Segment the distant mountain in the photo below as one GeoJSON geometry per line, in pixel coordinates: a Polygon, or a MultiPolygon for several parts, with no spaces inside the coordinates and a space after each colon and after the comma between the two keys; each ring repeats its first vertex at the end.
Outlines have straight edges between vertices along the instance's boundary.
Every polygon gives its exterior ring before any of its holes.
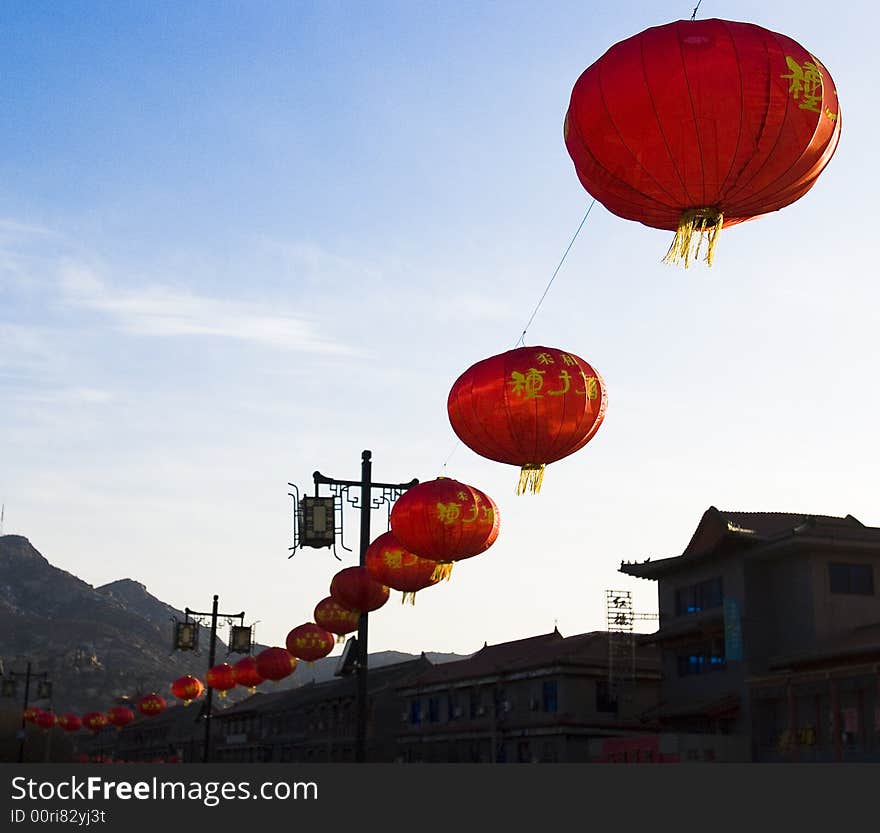
{"type": "MultiPolygon", "coordinates": [[[[155,691],[170,699],[169,682],[184,674],[194,674],[204,681],[208,653],[171,651],[172,618],[183,619],[184,613],[151,595],[143,584],[128,577],[96,588],[51,564],[21,535],[0,535],[0,657],[6,670],[24,671],[25,657],[31,659],[34,672],[47,671],[54,688],[51,706],[57,711],[105,710],[119,698],[155,691]]],[[[309,664],[301,662],[294,674],[277,684],[265,683],[266,690],[281,690],[332,678],[340,657],[333,656],[309,664]]],[[[371,668],[413,658],[412,654],[389,651],[369,655],[371,668]]],[[[463,658],[459,654],[428,654],[433,663],[463,658]]],[[[233,690],[223,703],[228,705],[248,695],[245,690],[233,690]]],[[[218,663],[226,658],[226,647],[218,637],[218,663]]],[[[0,702],[0,707],[14,707],[14,701],[0,702]]],[[[233,663],[239,657],[233,653],[228,660],[233,663]]]]}

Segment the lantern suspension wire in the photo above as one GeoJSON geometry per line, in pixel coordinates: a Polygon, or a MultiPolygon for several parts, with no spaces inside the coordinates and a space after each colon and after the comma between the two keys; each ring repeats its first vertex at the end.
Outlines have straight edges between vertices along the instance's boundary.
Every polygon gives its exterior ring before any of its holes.
{"type": "Polygon", "coordinates": [[[575,233],[564,252],[533,312],[514,347],[518,345],[524,345],[524,340],[526,332],[536,316],[541,306],[564,262],[595,204],[597,200],[593,199],[588,208],[575,233]]]}
{"type": "Polygon", "coordinates": [[[696,6],[693,11],[691,19],[692,21],[695,20],[697,12],[701,4],[702,0],[698,0],[698,2],[696,6]]]}
{"type": "MultiPolygon", "coordinates": [[[[520,344],[524,344],[524,340],[526,332],[536,316],[553,283],[576,240],[595,204],[597,200],[593,199],[588,207],[584,216],[564,252],[545,289],[530,317],[515,347],[520,344]]],[[[448,463],[461,443],[459,439],[453,447],[440,468],[441,473],[445,470],[448,463]]]]}

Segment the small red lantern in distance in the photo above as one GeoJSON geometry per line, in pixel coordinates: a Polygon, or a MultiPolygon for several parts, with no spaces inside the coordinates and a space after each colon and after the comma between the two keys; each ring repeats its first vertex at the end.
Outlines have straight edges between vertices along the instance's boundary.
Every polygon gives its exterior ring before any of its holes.
{"type": "Polygon", "coordinates": [[[219,697],[226,697],[229,690],[235,687],[236,683],[234,672],[232,666],[227,663],[223,663],[212,667],[207,671],[206,678],[207,686],[218,691],[219,697]]]}
{"type": "Polygon", "coordinates": [[[184,706],[188,706],[191,702],[199,697],[204,692],[204,687],[200,680],[189,674],[179,678],[172,683],[171,688],[173,695],[184,702],[184,706]]]}
{"type": "Polygon", "coordinates": [[[351,633],[357,630],[360,616],[360,612],[351,610],[339,604],[331,595],[317,603],[313,613],[316,624],[335,635],[337,642],[343,642],[345,634],[351,633]]]}
{"type": "Polygon", "coordinates": [[[396,502],[392,510],[390,520],[392,531],[399,542],[408,550],[439,563],[435,575],[448,578],[453,563],[482,553],[496,540],[499,530],[499,520],[497,506],[486,494],[475,488],[449,478],[440,477],[435,480],[421,483],[405,492],[396,502]]]}
{"type": "Polygon", "coordinates": [[[365,567],[356,566],[343,569],[336,574],[331,581],[330,594],[339,604],[349,609],[363,613],[371,612],[380,608],[387,602],[390,595],[389,588],[374,579],[365,567]]]}
{"type": "Polygon", "coordinates": [[[145,716],[150,717],[158,715],[165,711],[167,707],[166,699],[155,693],[151,693],[141,697],[137,703],[137,708],[139,712],[145,716]]]}
{"type": "MultiPolygon", "coordinates": [[[[461,441],[478,454],[491,460],[522,467],[517,494],[539,492],[546,465],[574,453],[590,441],[604,420],[607,404],[607,393],[603,380],[591,365],[573,353],[555,348],[539,346],[518,348],[477,362],[459,377],[450,390],[447,406],[451,426],[461,441]]],[[[414,550],[425,557],[432,557],[426,552],[414,550]]]]}
{"type": "Polygon", "coordinates": [[[386,532],[375,539],[370,545],[365,555],[365,566],[375,580],[391,588],[402,592],[402,603],[409,599],[414,605],[416,592],[435,584],[440,580],[440,576],[435,574],[438,566],[437,562],[416,555],[405,548],[392,532],[386,532]]]}
{"type": "Polygon", "coordinates": [[[45,730],[49,730],[55,727],[57,723],[57,718],[54,712],[50,710],[43,710],[36,718],[36,725],[45,730]]]}
{"type": "Polygon", "coordinates": [[[264,682],[264,677],[258,672],[255,658],[251,656],[246,656],[236,662],[233,666],[233,673],[236,684],[248,688],[251,694],[255,692],[257,686],[264,682]]]}
{"type": "Polygon", "coordinates": [[[581,74],[574,86],[564,124],[565,143],[579,179],[586,190],[614,214],[656,228],[677,231],[666,260],[690,262],[693,235],[708,235],[707,261],[711,265],[715,239],[721,229],[788,206],[810,190],[836,150],[841,130],[840,110],[834,83],[824,65],[794,40],[749,23],[708,19],[675,22],[650,28],[616,44],[581,74]]]}
{"type": "Polygon", "coordinates": [[[42,713],[42,709],[38,707],[30,707],[23,712],[24,720],[28,723],[36,724],[38,716],[42,713]]]}
{"type": "Polygon", "coordinates": [[[107,719],[109,723],[118,729],[122,729],[134,719],[134,713],[130,707],[119,705],[109,709],[107,713],[107,719]]]}
{"type": "Polygon", "coordinates": [[[293,673],[297,664],[297,659],[285,648],[274,646],[263,650],[256,657],[256,671],[264,678],[277,682],[293,673]]]}
{"type": "Polygon", "coordinates": [[[95,733],[100,731],[105,728],[108,724],[107,716],[102,712],[91,711],[84,714],[82,718],[83,724],[86,728],[95,733]]]}
{"type": "Polygon", "coordinates": [[[74,713],[64,713],[58,717],[58,724],[64,731],[72,733],[78,731],[82,728],[82,722],[79,716],[74,713]]]}
{"type": "Polygon", "coordinates": [[[335,643],[334,635],[314,623],[310,622],[296,627],[290,631],[286,639],[287,650],[296,658],[310,663],[331,654],[335,643]]]}

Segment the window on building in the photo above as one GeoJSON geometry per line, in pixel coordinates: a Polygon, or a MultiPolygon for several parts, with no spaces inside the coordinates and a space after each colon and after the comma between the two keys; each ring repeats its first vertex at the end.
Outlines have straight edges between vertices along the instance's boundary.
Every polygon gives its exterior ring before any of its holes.
{"type": "Polygon", "coordinates": [[[517,748],[517,760],[521,763],[527,763],[531,761],[531,756],[530,743],[527,741],[519,741],[517,748]]]}
{"type": "Polygon", "coordinates": [[[417,725],[421,723],[422,719],[421,699],[415,699],[410,702],[410,717],[409,722],[413,725],[417,725]]]}
{"type": "Polygon", "coordinates": [[[456,696],[451,693],[447,695],[447,720],[450,721],[457,719],[461,716],[458,705],[458,700],[456,696]]]}
{"type": "Polygon", "coordinates": [[[874,595],[873,566],[869,564],[849,564],[831,563],[829,567],[829,581],[831,593],[864,595],[874,595]]]}
{"type": "Polygon", "coordinates": [[[543,710],[547,712],[557,712],[558,708],[558,682],[555,680],[544,682],[542,688],[542,702],[543,710]]]}
{"type": "Polygon", "coordinates": [[[708,673],[712,671],[725,669],[726,665],[723,642],[719,639],[717,642],[697,644],[678,654],[677,658],[678,676],[687,676],[708,673]]]}
{"type": "Polygon", "coordinates": [[[469,701],[469,715],[471,719],[473,719],[479,716],[480,708],[481,704],[480,699],[480,694],[478,690],[475,689],[470,692],[469,701]]]}
{"type": "Polygon", "coordinates": [[[723,589],[721,576],[685,587],[676,590],[676,615],[681,616],[700,612],[722,606],[723,600],[723,589]]]}
{"type": "Polygon", "coordinates": [[[428,701],[428,721],[432,723],[439,722],[440,705],[440,701],[438,697],[431,697],[428,701]]]}
{"type": "Polygon", "coordinates": [[[596,711],[606,713],[616,713],[618,709],[618,703],[616,694],[613,690],[608,680],[597,680],[596,687],[596,711]]]}

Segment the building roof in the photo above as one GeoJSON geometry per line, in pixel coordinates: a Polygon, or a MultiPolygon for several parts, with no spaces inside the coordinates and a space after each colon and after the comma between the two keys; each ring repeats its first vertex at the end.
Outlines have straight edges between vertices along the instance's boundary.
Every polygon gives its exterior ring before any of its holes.
{"type": "Polygon", "coordinates": [[[735,713],[739,710],[741,705],[740,696],[735,693],[727,693],[722,695],[701,699],[685,699],[670,701],[665,701],[643,712],[640,716],[646,720],[658,720],[695,717],[716,718],[727,716],[735,713]]]}
{"type": "Polygon", "coordinates": [[[855,544],[868,545],[880,552],[880,528],[867,527],[850,514],[844,517],[790,513],[726,511],[711,506],[704,513],[691,539],[681,555],[657,560],[647,559],[641,562],[621,562],[620,572],[642,578],[657,579],[702,561],[736,552],[740,555],[761,556],[798,543],[833,543],[838,545],[855,544]]]}
{"type": "MultiPolygon", "coordinates": [[[[608,646],[608,633],[600,631],[586,633],[565,638],[555,629],[550,633],[494,645],[486,645],[470,657],[462,660],[444,663],[434,666],[407,683],[407,687],[420,688],[506,674],[557,665],[607,667],[609,651],[608,646]]],[[[640,648],[636,661],[638,669],[659,670],[659,659],[651,649],[644,650],[640,648]]]]}
{"type": "MultiPolygon", "coordinates": [[[[294,688],[276,692],[269,690],[257,693],[226,710],[214,714],[215,718],[233,717],[249,713],[303,707],[316,702],[322,702],[345,697],[356,697],[357,675],[353,675],[318,683],[313,682],[294,688]]],[[[367,676],[367,686],[370,694],[417,675],[433,664],[424,655],[415,659],[369,669],[367,676]]]]}
{"type": "Polygon", "coordinates": [[[843,662],[864,659],[880,661],[880,622],[861,626],[829,638],[807,650],[773,658],[769,663],[770,670],[802,669],[825,666],[830,664],[839,665],[843,662]]]}

